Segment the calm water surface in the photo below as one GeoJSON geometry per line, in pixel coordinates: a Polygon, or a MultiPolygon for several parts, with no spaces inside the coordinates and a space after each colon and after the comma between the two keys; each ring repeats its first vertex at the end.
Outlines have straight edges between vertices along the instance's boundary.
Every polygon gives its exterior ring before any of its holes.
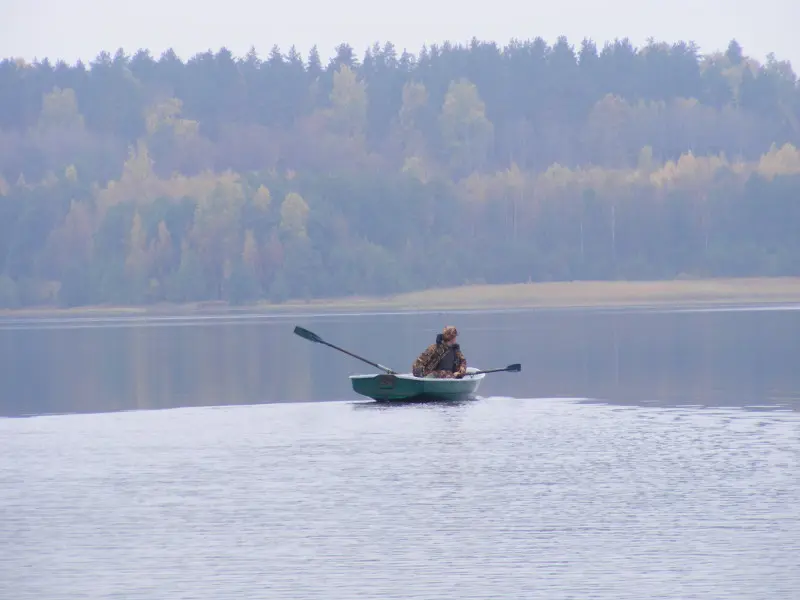
{"type": "Polygon", "coordinates": [[[800,374],[798,370],[800,311],[738,312],[562,312],[339,317],[288,319],[241,318],[136,323],[68,320],[0,323],[0,415],[0,456],[0,600],[109,598],[140,599],[388,598],[639,599],[800,599],[800,374]],[[487,375],[479,399],[456,405],[381,406],[356,400],[345,376],[371,368],[292,335],[294,324],[306,326],[333,342],[396,369],[405,368],[445,323],[458,325],[469,363],[486,368],[523,362],[523,373],[487,375]]]}

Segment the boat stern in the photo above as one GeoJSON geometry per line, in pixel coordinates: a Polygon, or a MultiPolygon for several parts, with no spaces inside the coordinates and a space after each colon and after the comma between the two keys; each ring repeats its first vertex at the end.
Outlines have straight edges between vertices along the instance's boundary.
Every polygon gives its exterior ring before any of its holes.
{"type": "Polygon", "coordinates": [[[400,375],[380,374],[376,375],[351,375],[350,379],[353,391],[358,394],[377,400],[394,400],[414,398],[422,393],[422,386],[419,380],[400,375]]]}

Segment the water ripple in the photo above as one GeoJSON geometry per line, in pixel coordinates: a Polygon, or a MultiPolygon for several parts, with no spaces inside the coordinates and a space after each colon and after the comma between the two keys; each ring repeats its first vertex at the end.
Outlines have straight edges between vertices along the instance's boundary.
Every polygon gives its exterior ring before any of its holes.
{"type": "Polygon", "coordinates": [[[456,406],[411,406],[370,409],[347,402],[60,416],[0,420],[0,508],[3,514],[0,547],[0,599],[242,599],[247,598],[516,599],[593,598],[602,600],[687,599],[796,599],[800,583],[800,414],[747,410],[604,406],[571,400],[489,398],[456,406]]]}

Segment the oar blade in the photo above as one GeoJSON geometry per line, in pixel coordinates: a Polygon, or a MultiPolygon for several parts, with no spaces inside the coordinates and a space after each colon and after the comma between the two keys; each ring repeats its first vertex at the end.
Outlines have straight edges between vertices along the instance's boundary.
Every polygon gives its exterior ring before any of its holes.
{"type": "Polygon", "coordinates": [[[520,372],[521,370],[521,364],[517,363],[515,364],[510,365],[505,369],[509,372],[520,372]]]}
{"type": "Polygon", "coordinates": [[[319,336],[308,330],[298,326],[294,327],[294,333],[299,336],[309,341],[317,343],[321,343],[324,341],[319,336]]]}

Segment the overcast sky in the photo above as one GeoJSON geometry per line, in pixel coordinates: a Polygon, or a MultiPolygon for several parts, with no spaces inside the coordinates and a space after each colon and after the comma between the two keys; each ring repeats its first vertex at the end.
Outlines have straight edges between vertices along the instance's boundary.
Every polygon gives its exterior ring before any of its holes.
{"type": "Polygon", "coordinates": [[[71,63],[80,58],[88,62],[104,49],[112,53],[120,46],[130,53],[146,47],[157,57],[170,46],[184,59],[197,52],[226,46],[236,55],[243,55],[252,44],[265,57],[274,43],[286,51],[292,43],[304,54],[316,43],[324,60],[339,42],[349,42],[362,57],[364,49],[374,42],[392,41],[401,52],[404,47],[416,54],[423,44],[445,41],[467,42],[472,36],[504,44],[514,37],[522,39],[540,36],[552,43],[563,33],[577,47],[584,36],[599,43],[623,36],[640,46],[650,36],[662,41],[694,40],[704,53],[724,49],[731,38],[737,38],[747,54],[761,60],[771,51],[780,59],[790,59],[795,70],[800,72],[800,0],[674,0],[670,2],[651,0],[559,0],[555,1],[501,0],[474,3],[469,0],[410,0],[400,3],[359,0],[307,0],[270,2],[251,0],[131,0],[0,0],[0,57],[63,59],[71,63]]]}

